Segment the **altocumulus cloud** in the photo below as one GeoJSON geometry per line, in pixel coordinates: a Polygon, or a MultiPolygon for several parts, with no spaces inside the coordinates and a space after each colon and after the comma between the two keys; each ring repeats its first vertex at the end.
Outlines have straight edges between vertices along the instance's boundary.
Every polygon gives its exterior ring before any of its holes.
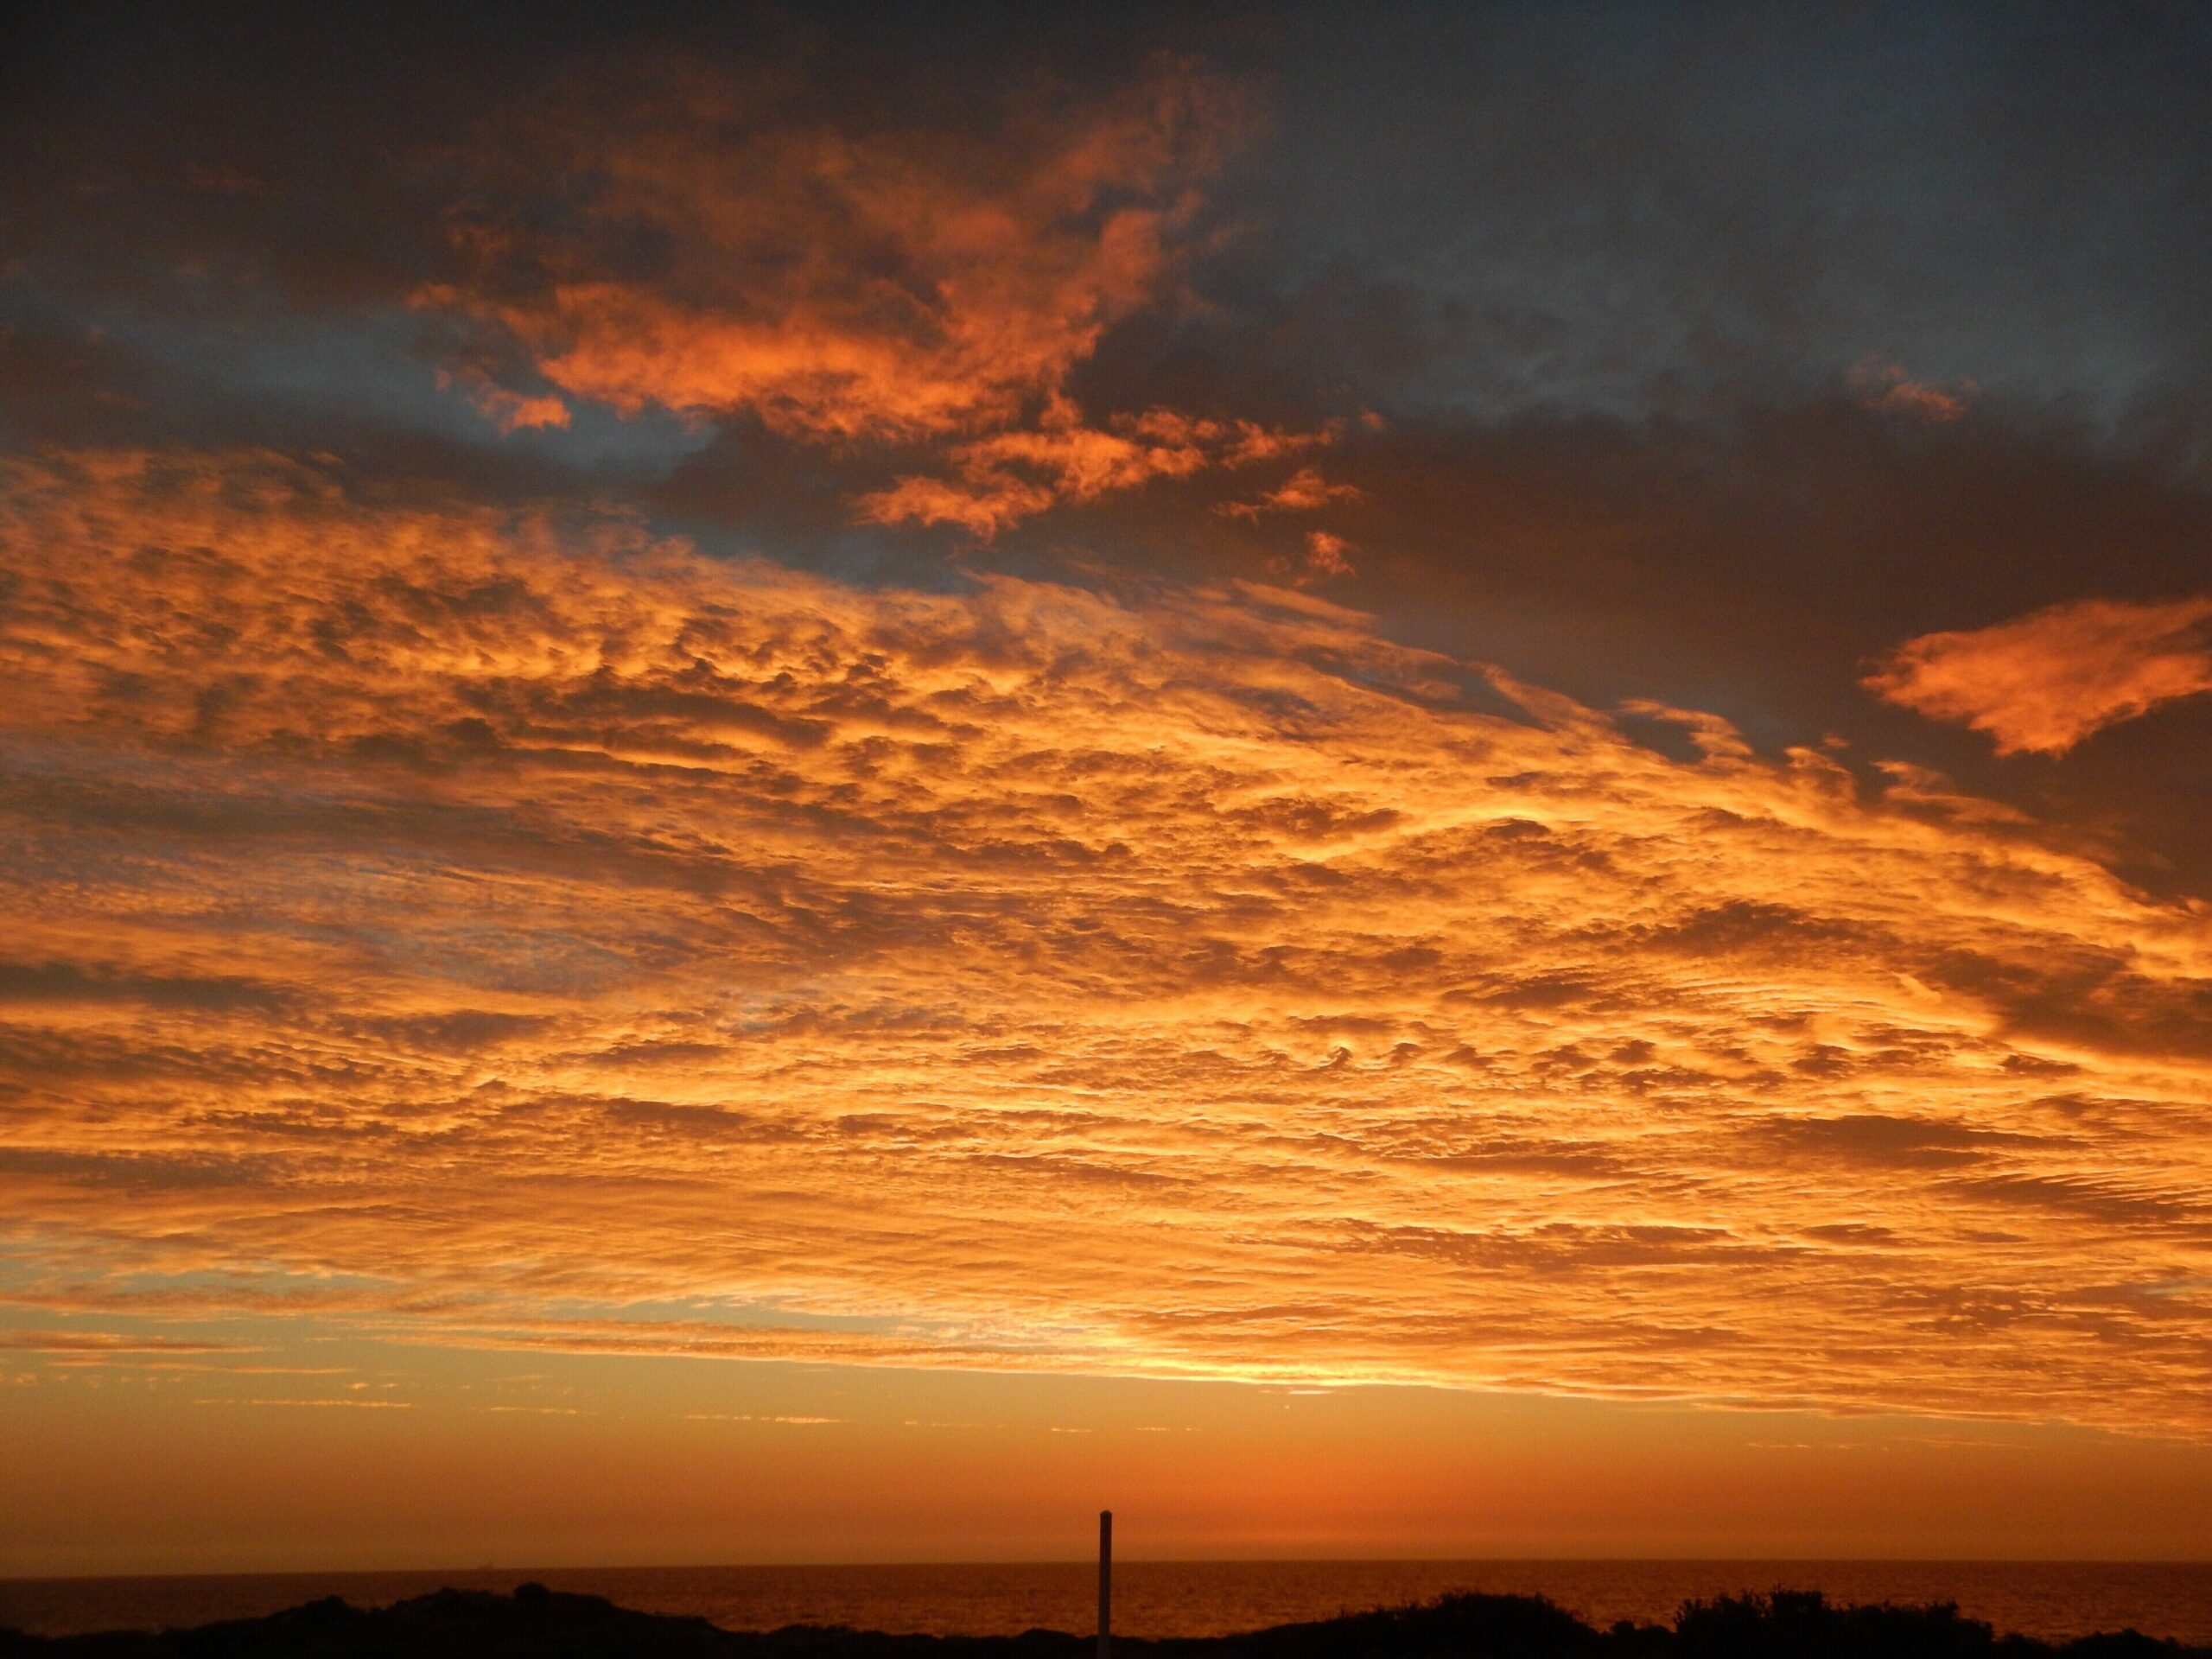
{"type": "Polygon", "coordinates": [[[1131,581],[1086,588],[990,575],[955,594],[858,589],[768,564],[715,561],[627,518],[368,501],[326,469],[260,454],[67,453],[9,463],[0,521],[13,578],[0,595],[8,962],[0,970],[0,1217],[25,1312],[252,1313],[281,1274],[289,1308],[430,1339],[1327,1381],[1375,1379],[2020,1414],[2175,1428],[2212,1428],[2206,1116],[2212,1097],[2212,925],[2201,906],[2153,902],[2019,819],[1930,786],[1878,791],[1818,751],[1763,759],[1713,716],[1646,706],[1695,740],[1689,762],[1639,746],[1608,715],[1488,668],[1394,645],[1360,615],[1287,588],[1131,581]]]}

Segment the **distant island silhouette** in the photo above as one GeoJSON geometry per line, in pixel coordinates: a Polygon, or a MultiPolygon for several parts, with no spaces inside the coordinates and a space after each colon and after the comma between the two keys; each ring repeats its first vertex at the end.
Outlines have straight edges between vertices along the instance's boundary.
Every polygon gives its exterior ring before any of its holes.
{"type": "MultiPolygon", "coordinates": [[[[1997,1632],[1949,1605],[1837,1605],[1816,1592],[1777,1592],[1685,1603],[1672,1625],[1619,1623],[1601,1631],[1542,1598],[1471,1594],[1225,1637],[1148,1639],[1116,1636],[1115,1659],[2212,1659],[2212,1650],[2126,1630],[2054,1643],[1997,1632]]],[[[331,1597],[272,1615],[176,1630],[42,1637],[0,1629],[0,1659],[1088,1659],[1095,1637],[1039,1630],[1013,1637],[931,1637],[799,1624],[769,1632],[729,1631],[701,1618],[636,1612],[601,1597],[559,1592],[530,1583],[508,1594],[449,1589],[368,1610],[331,1597]]]]}

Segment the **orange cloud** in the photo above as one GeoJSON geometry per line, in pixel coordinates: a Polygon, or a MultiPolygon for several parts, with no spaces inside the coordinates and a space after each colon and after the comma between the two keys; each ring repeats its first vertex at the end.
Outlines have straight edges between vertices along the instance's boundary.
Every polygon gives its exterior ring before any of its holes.
{"type": "Polygon", "coordinates": [[[15,582],[0,604],[0,829],[11,852],[0,877],[0,1223],[19,1323],[100,1331],[122,1315],[297,1320],[425,1343],[1179,1376],[1395,1381],[2044,1418],[2212,1432],[2212,1304],[2202,1274],[2212,1156],[2193,1128],[2212,1101],[2212,921],[2133,890],[2091,860],[1927,786],[1896,801],[1815,749],[1767,760],[1715,715],[1645,707],[1694,731],[1703,758],[1676,762],[1572,699],[1378,636],[1370,619],[1287,588],[1147,585],[1121,593],[995,577],[958,594],[858,589],[768,564],[709,559],[626,519],[364,503],[322,471],[276,458],[86,454],[10,466],[0,513],[15,582]]]}
{"type": "Polygon", "coordinates": [[[2212,647],[2204,626],[2212,616],[2212,597],[2152,603],[2084,599],[1980,630],[1931,633],[1906,642],[1863,682],[1885,699],[1936,719],[1957,721],[1993,735],[2000,755],[2028,752],[2062,754],[2094,733],[2174,700],[2212,690],[2212,647]]]}
{"type": "MultiPolygon", "coordinates": [[[[1201,206],[1198,188],[1244,124],[1239,102],[1220,81],[1172,61],[1117,97],[1048,119],[1023,112],[987,143],[781,125],[702,70],[664,65],[625,99],[581,86],[501,130],[482,160],[480,198],[454,214],[454,244],[475,268],[467,280],[425,286],[416,305],[475,322],[566,395],[603,402],[625,416],[658,407],[693,420],[745,414],[789,436],[830,445],[927,445],[939,469],[907,474],[854,503],[858,522],[954,524],[985,538],[1050,507],[1217,466],[1244,466],[1332,441],[1336,429],[1297,433],[1159,410],[1092,420],[1074,405],[1066,382],[1109,327],[1171,292],[1180,238],[1201,206]],[[549,176],[565,181],[550,208],[524,211],[549,176]]],[[[454,378],[501,429],[567,423],[565,403],[500,389],[473,369],[454,378]]]]}
{"type": "Polygon", "coordinates": [[[529,352],[537,372],[563,391],[632,413],[656,405],[693,417],[744,411],[792,435],[831,441],[926,439],[1014,423],[1091,353],[1103,328],[1156,297],[1173,264],[1170,241],[1197,205],[1193,192],[1242,120],[1225,90],[1187,67],[1170,63],[1114,100],[1047,120],[1027,116],[968,145],[893,130],[858,133],[784,125],[726,83],[686,66],[666,66],[627,88],[574,87],[497,130],[480,164],[484,188],[455,218],[455,240],[478,267],[468,281],[426,288],[417,302],[495,325],[529,352]],[[564,181],[552,212],[530,213],[549,177],[564,181]],[[640,242],[658,251],[639,270],[640,242]]]}
{"type": "Polygon", "coordinates": [[[1222,503],[1216,510],[1225,516],[1243,518],[1255,522],[1265,512],[1315,511],[1335,501],[1352,501],[1361,499],[1363,493],[1353,485],[1328,483],[1318,471],[1309,467],[1299,469],[1283,486],[1249,502],[1222,503]]]}

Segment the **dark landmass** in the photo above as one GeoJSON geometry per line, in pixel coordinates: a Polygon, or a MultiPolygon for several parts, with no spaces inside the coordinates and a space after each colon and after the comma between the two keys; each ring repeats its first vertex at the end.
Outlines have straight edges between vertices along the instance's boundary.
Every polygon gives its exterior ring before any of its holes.
{"type": "MultiPolygon", "coordinates": [[[[2212,1659],[2212,1650],[2126,1631],[2054,1643],[1994,1631],[1950,1606],[1831,1605],[1818,1592],[1780,1592],[1686,1604],[1672,1626],[1619,1624],[1600,1631],[1539,1597],[1471,1595],[1225,1637],[1155,1640],[1116,1637],[1115,1659],[2212,1659]]],[[[941,1637],[799,1625],[765,1633],[729,1632],[702,1619],[635,1612],[599,1597],[556,1592],[533,1583],[509,1595],[450,1589],[367,1611],[333,1597],[270,1616],[159,1632],[118,1632],[46,1637],[0,1629],[0,1659],[1095,1659],[1095,1638],[1039,1630],[1016,1637],[941,1637]]]]}

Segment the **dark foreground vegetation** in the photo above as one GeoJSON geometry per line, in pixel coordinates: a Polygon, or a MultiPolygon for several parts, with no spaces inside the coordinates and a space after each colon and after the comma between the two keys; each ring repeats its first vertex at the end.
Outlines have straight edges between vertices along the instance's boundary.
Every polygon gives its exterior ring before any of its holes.
{"type": "MultiPolygon", "coordinates": [[[[1115,1641],[1115,1659],[2209,1659],[2212,1652],[2125,1630],[2056,1644],[1993,1632],[1989,1625],[1961,1617],[1955,1607],[1837,1606],[1813,1592],[1688,1603],[1672,1627],[1622,1623],[1601,1632],[1540,1598],[1473,1595],[1217,1638],[1115,1641]]],[[[332,1598],[270,1616],[175,1630],[40,1637],[0,1630],[0,1659],[1093,1659],[1093,1638],[1038,1630],[1011,1637],[927,1637],[798,1625],[768,1633],[729,1632],[701,1619],[633,1612],[603,1599],[525,1585],[511,1595],[449,1590],[367,1611],[332,1598]]]]}

